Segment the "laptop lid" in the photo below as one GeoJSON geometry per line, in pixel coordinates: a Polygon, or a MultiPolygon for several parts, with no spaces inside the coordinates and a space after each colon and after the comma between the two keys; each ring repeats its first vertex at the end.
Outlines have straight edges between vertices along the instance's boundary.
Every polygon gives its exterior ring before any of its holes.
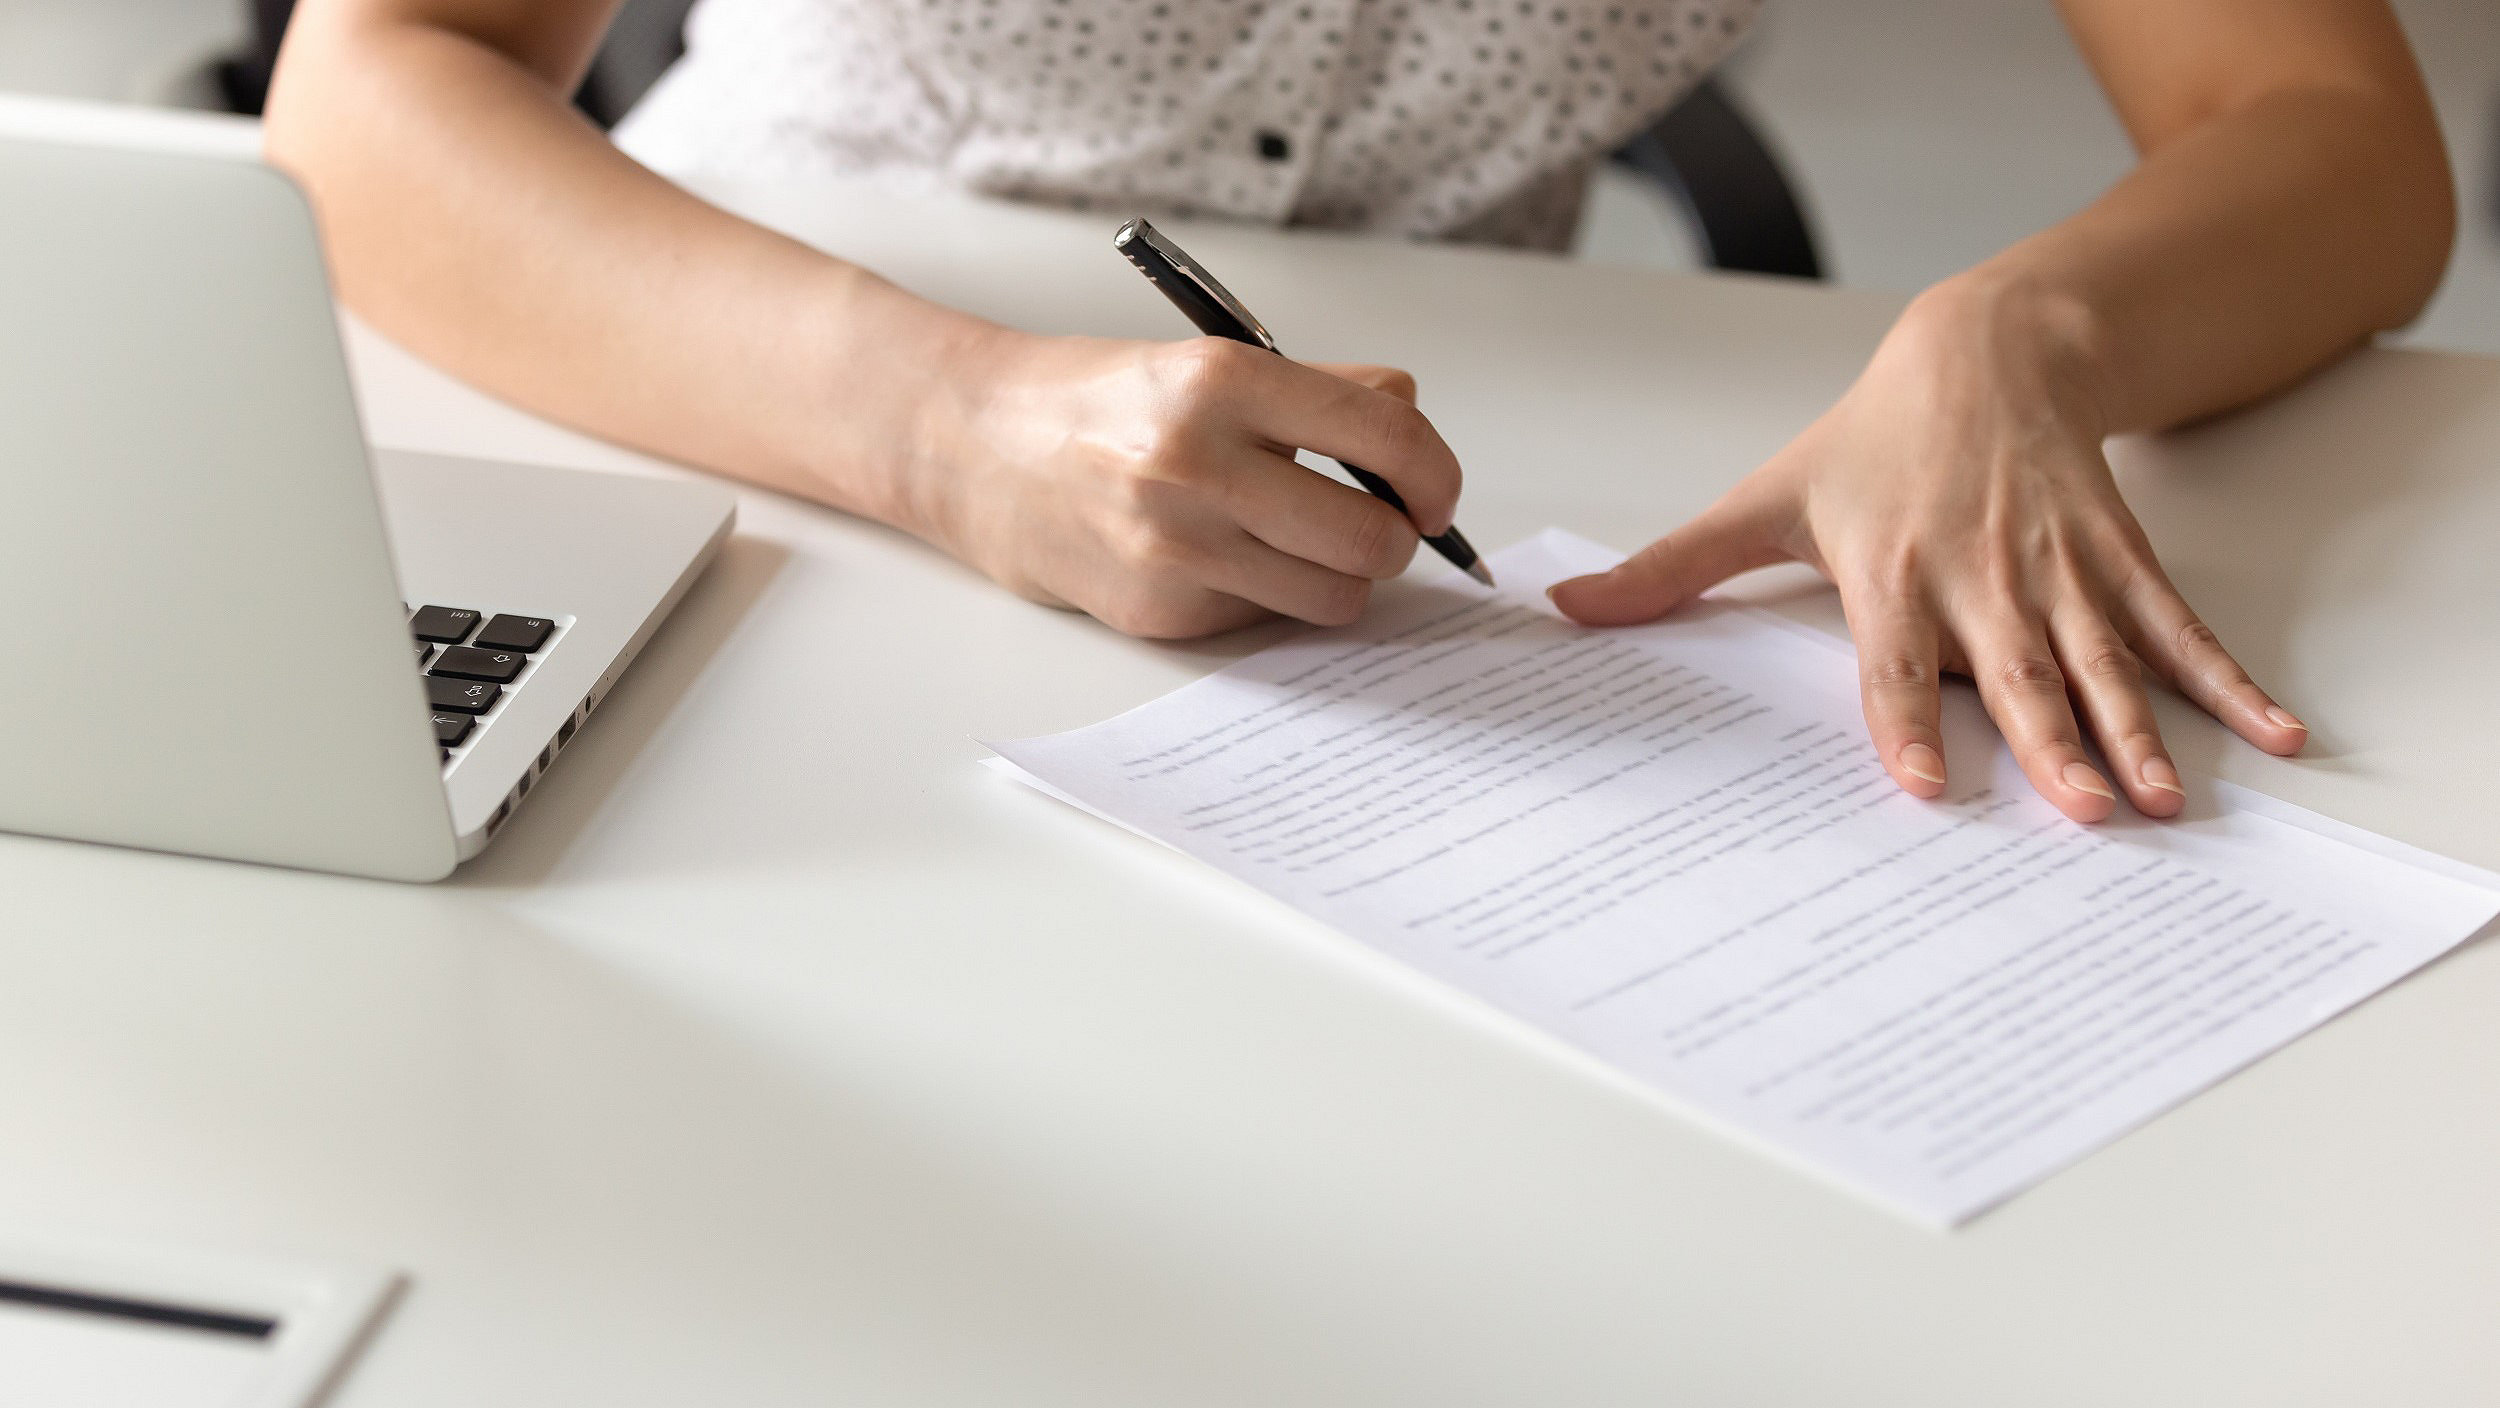
{"type": "Polygon", "coordinates": [[[456,864],[454,837],[309,208],[284,176],[257,162],[10,137],[0,130],[0,603],[0,650],[0,829],[399,879],[437,879],[456,864]]]}

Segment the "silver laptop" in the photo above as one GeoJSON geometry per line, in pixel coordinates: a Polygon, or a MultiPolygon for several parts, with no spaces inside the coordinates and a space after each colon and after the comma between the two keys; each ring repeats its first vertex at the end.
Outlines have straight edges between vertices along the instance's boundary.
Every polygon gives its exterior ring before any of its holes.
{"type": "Polygon", "coordinates": [[[27,122],[22,105],[0,116],[0,651],[0,829],[399,880],[440,879],[487,844],[584,724],[728,534],[734,501],[718,486],[369,451],[361,432],[312,217],[283,176],[249,156],[63,138],[57,109],[27,122]]]}

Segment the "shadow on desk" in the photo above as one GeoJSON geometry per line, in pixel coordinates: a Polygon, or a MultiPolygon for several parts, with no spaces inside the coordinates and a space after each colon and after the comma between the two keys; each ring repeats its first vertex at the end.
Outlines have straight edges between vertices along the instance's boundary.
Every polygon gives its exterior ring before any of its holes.
{"type": "MultiPolygon", "coordinates": [[[[2475,485],[2495,473],[2488,447],[2500,441],[2500,365],[2431,351],[2378,349],[2350,358],[2259,407],[2168,435],[2116,442],[2111,453],[2121,484],[2176,585],[2253,677],[2309,720],[2314,734],[2299,763],[2319,771],[2350,771],[2370,742],[2339,733],[2336,718],[2304,704],[2299,685],[2319,668],[2303,654],[2331,641],[2341,646],[2327,669],[2367,668],[2394,688],[2419,688],[2425,701],[2439,698],[2442,661],[2400,644],[2420,631],[2419,623],[2384,619],[2398,600],[2420,600],[2427,563],[2485,561],[2489,550],[2447,551],[2441,542],[2458,533],[2479,534],[2475,485]],[[2364,661],[2349,647],[2363,639],[2379,647],[2364,661]]],[[[2237,746],[2217,727],[2170,740],[2182,765],[2218,772],[2221,749],[2237,746]]],[[[2473,582],[2436,583],[2460,610],[2478,610],[2473,582]]]]}
{"type": "Polygon", "coordinates": [[[734,534],[603,702],[598,713],[486,851],[445,884],[477,886],[529,886],[545,880],[590,821],[603,809],[616,786],[738,626],[789,561],[789,548],[763,539],[734,534]]]}

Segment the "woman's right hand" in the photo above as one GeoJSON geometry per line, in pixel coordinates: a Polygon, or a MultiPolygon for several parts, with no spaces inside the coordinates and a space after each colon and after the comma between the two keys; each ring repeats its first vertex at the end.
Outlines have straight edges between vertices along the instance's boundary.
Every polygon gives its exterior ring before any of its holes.
{"type": "Polygon", "coordinates": [[[714,207],[629,160],[563,106],[615,8],[615,0],[333,0],[298,6],[272,99],[267,146],[313,192],[346,301],[411,350],[538,413],[635,447],[912,530],[1030,598],[1084,609],[1123,631],[1156,636],[1205,635],[1276,613],[1337,624],[1361,613],[1372,582],[1404,567],[1421,528],[1446,529],[1460,488],[1455,458],[1411,403],[1412,381],[1379,368],[1333,376],[1257,348],[1209,340],[1172,344],[1033,337],[927,301],[861,268],[714,207]],[[1415,519],[1291,460],[1298,447],[1359,463],[1398,487],[1415,519]]]}
{"type": "Polygon", "coordinates": [[[1452,522],[1462,477],[1454,455],[1414,404],[1413,378],[1385,367],[1306,366],[1262,349],[1215,338],[1163,343],[1030,336],[1000,329],[958,367],[922,412],[901,517],[904,525],[1032,600],[1082,609],[1127,634],[1160,638],[1204,636],[1279,614],[1322,625],[1348,624],[1363,612],[1373,583],[1402,572],[1423,533],[1444,532],[1452,522]],[[1389,481],[1406,501],[1412,520],[1367,493],[1294,462],[1300,448],[1362,466],[1389,481]]]}

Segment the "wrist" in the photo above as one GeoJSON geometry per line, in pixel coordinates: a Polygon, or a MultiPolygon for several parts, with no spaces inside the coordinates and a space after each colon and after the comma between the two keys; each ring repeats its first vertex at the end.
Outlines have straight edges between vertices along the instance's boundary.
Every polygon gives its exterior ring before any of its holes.
{"type": "Polygon", "coordinates": [[[891,411],[897,418],[895,458],[884,520],[960,557],[968,554],[968,502],[980,492],[977,470],[986,460],[980,452],[978,417],[999,399],[1016,353],[1032,336],[952,309],[922,303],[914,319],[911,381],[899,390],[891,411]]]}
{"type": "Polygon", "coordinates": [[[1949,374],[1983,376],[2020,393],[2079,434],[2096,441],[2124,426],[2124,409],[2115,404],[2105,366],[2101,320],[2089,301],[2078,293],[2028,271],[1990,263],[1946,279],[1919,294],[1902,315],[1886,344],[1900,343],[1907,354],[1949,374]]]}
{"type": "Polygon", "coordinates": [[[919,298],[869,272],[846,266],[813,322],[821,331],[815,356],[814,430],[805,449],[806,492],[823,503],[891,525],[943,546],[950,542],[963,422],[1014,339],[1022,335],[968,314],[919,298]]]}

